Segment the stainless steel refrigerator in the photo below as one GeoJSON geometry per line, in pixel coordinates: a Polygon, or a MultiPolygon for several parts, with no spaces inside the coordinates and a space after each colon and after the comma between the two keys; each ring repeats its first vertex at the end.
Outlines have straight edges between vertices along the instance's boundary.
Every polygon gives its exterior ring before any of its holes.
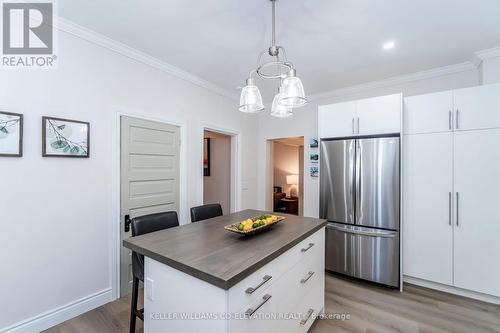
{"type": "Polygon", "coordinates": [[[400,272],[399,246],[400,236],[400,137],[378,137],[371,138],[322,140],[320,155],[320,218],[328,219],[326,239],[326,269],[335,272],[399,288],[400,272]]]}

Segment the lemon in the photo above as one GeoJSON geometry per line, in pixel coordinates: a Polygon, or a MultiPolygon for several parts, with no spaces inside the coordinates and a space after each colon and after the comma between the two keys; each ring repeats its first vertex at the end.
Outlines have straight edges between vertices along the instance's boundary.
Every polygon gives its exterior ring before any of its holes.
{"type": "Polygon", "coordinates": [[[243,230],[243,231],[247,231],[252,229],[252,225],[248,224],[245,224],[243,230]]]}

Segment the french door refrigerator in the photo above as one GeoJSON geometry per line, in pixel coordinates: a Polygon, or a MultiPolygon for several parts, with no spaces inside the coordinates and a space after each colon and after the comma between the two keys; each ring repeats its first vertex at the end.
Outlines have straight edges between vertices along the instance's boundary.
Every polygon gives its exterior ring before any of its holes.
{"type": "Polygon", "coordinates": [[[399,246],[400,236],[400,143],[399,136],[381,137],[321,140],[320,163],[320,217],[328,220],[326,235],[326,269],[335,272],[399,288],[400,272],[399,246]]]}

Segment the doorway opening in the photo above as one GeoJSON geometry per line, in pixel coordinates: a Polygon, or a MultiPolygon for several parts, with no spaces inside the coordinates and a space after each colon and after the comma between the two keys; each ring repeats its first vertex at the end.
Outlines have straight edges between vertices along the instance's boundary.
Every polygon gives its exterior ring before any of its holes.
{"type": "Polygon", "coordinates": [[[291,137],[289,138],[284,138],[268,140],[268,182],[267,209],[277,213],[284,213],[303,216],[303,190],[304,160],[304,137],[291,137]]]}
{"type": "Polygon", "coordinates": [[[236,141],[234,135],[229,134],[205,128],[203,134],[203,204],[208,204],[217,203],[221,205],[224,216],[225,215],[235,211],[234,186],[235,163],[234,159],[235,145],[236,141]]]}

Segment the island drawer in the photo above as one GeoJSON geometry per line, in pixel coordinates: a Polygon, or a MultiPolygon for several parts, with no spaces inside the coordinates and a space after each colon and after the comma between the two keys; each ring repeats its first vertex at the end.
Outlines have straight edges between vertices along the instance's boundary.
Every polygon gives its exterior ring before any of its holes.
{"type": "Polygon", "coordinates": [[[296,245],[237,284],[228,290],[228,310],[232,313],[240,311],[242,308],[247,307],[260,299],[265,292],[286,274],[289,278],[289,272],[293,269],[301,270],[299,274],[304,274],[309,271],[303,272],[308,261],[316,261],[312,259],[324,258],[324,240],[325,234],[324,227],[296,245]],[[303,263],[304,269],[296,268],[299,263],[303,263]]]}

